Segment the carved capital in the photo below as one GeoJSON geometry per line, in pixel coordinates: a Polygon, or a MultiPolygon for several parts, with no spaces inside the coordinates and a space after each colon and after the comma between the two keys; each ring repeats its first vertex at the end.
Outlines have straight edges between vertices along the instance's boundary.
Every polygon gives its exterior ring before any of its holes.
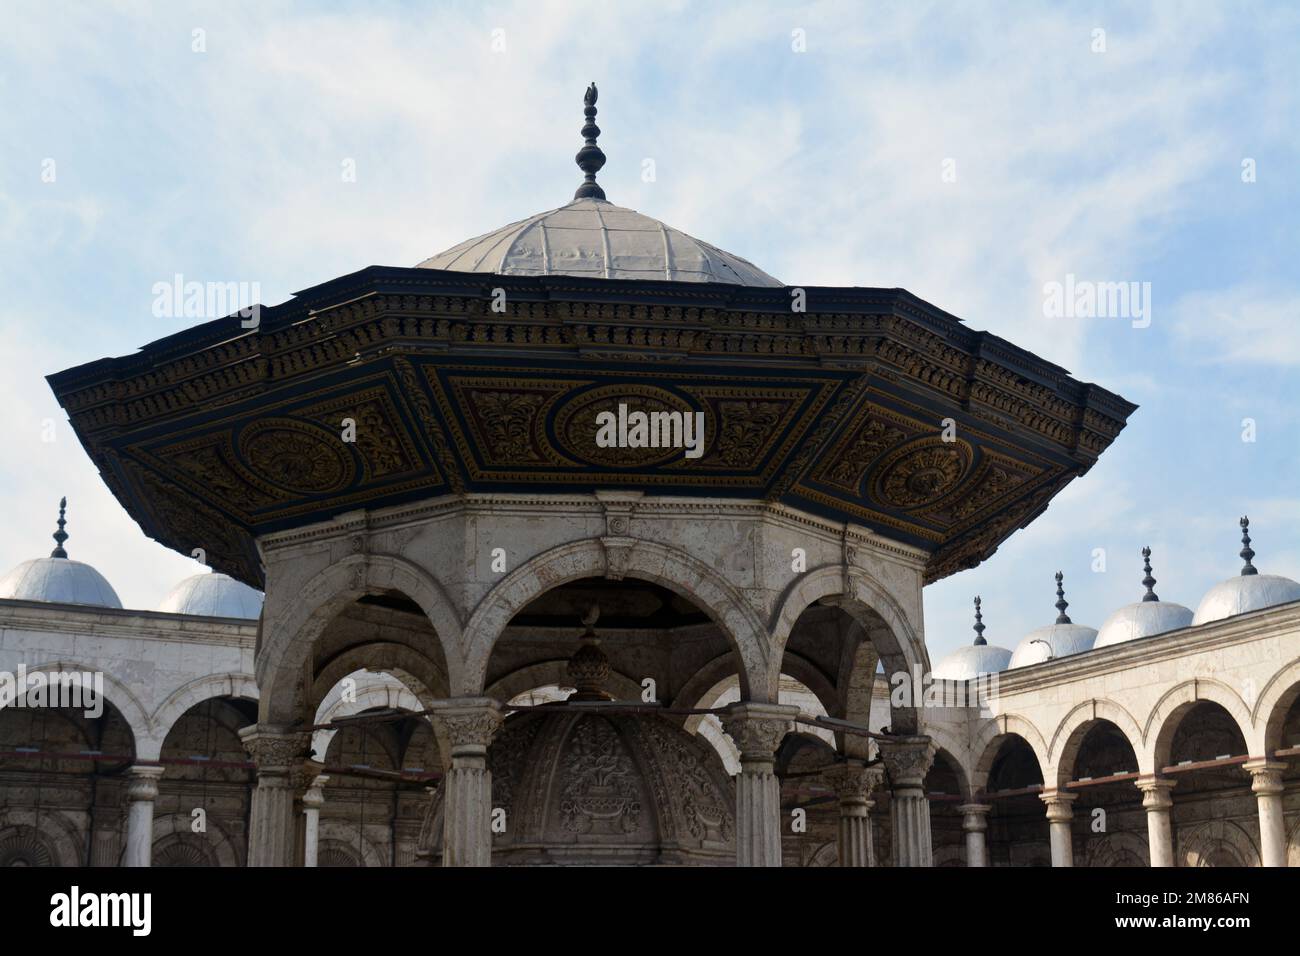
{"type": "Polygon", "coordinates": [[[1264,758],[1250,760],[1242,765],[1244,770],[1252,776],[1251,789],[1257,795],[1268,795],[1281,794],[1283,790],[1282,774],[1285,770],[1287,765],[1283,762],[1277,761],[1270,761],[1264,758]]]}
{"type": "Polygon", "coordinates": [[[992,805],[972,803],[973,804],[964,804],[957,807],[958,812],[963,815],[963,831],[968,832],[985,832],[988,826],[987,818],[992,809],[992,805]]]}
{"type": "Polygon", "coordinates": [[[730,706],[722,718],[723,728],[740,749],[742,761],[772,761],[775,753],[785,735],[793,729],[793,720],[800,713],[796,706],[740,702],[730,706]]]}
{"type": "Polygon", "coordinates": [[[159,790],[158,783],[164,772],[164,767],[151,765],[137,765],[128,769],[126,773],[127,780],[126,793],[127,800],[131,802],[153,801],[157,798],[159,790]]]}
{"type": "Polygon", "coordinates": [[[923,785],[924,777],[932,765],[937,749],[929,737],[922,735],[908,735],[877,740],[877,745],[893,788],[920,789],[923,785]]]}
{"type": "Polygon", "coordinates": [[[1173,802],[1170,792],[1177,783],[1172,780],[1153,776],[1139,778],[1135,783],[1143,795],[1142,804],[1148,812],[1170,810],[1173,802]]]}
{"type": "Polygon", "coordinates": [[[324,793],[324,787],[330,778],[326,775],[317,774],[310,782],[303,795],[302,802],[304,809],[310,809],[319,810],[325,802],[324,793]]]}
{"type": "Polygon", "coordinates": [[[822,773],[828,785],[832,787],[842,804],[853,803],[864,805],[869,802],[870,794],[876,790],[882,782],[883,772],[879,767],[869,767],[859,760],[851,760],[845,763],[835,765],[822,773]]]}
{"type": "Polygon", "coordinates": [[[1040,794],[1040,798],[1046,806],[1046,815],[1049,823],[1069,823],[1073,816],[1072,805],[1077,798],[1078,794],[1058,791],[1049,791],[1040,794]]]}
{"type": "Polygon", "coordinates": [[[503,721],[500,702],[487,697],[443,700],[434,703],[432,718],[441,733],[445,735],[451,747],[453,757],[467,755],[483,755],[503,721]]]}
{"type": "Polygon", "coordinates": [[[311,736],[309,732],[287,730],[282,728],[252,725],[243,729],[239,733],[245,747],[258,769],[259,775],[266,774],[288,775],[299,768],[311,755],[311,736]]]}

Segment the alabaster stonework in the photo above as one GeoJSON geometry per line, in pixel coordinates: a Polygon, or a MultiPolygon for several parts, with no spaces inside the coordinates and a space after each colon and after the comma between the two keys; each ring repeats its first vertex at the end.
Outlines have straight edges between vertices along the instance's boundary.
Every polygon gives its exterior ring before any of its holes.
{"type": "MultiPolygon", "coordinates": [[[[1300,604],[1288,604],[1003,672],[988,707],[938,708],[891,700],[890,675],[930,670],[920,603],[926,556],[910,546],[767,501],[706,502],[619,491],[589,495],[460,496],[351,514],[261,538],[268,587],[260,622],[0,599],[0,668],[101,670],[109,706],[101,720],[15,707],[0,716],[0,861],[13,865],[792,865],[1282,865],[1300,863],[1300,779],[1293,752],[1300,739],[1300,604]],[[574,672],[641,711],[518,709],[565,698],[574,672]],[[600,643],[570,668],[591,606],[600,643]],[[827,716],[891,735],[880,742],[819,720],[827,716]],[[798,828],[790,810],[807,808],[798,828]]],[[[919,458],[898,481],[937,491],[947,466],[919,458]]]]}

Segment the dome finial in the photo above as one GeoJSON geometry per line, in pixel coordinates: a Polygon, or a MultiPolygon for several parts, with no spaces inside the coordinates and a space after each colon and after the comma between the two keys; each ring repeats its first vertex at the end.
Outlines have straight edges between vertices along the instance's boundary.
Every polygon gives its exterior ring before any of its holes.
{"type": "Polygon", "coordinates": [[[593,604],[581,618],[586,630],[580,638],[578,647],[566,665],[566,674],[573,683],[576,689],[567,699],[573,701],[608,701],[614,698],[604,689],[610,673],[610,663],[600,647],[601,643],[593,628],[600,615],[599,605],[593,604]]]}
{"type": "Polygon", "coordinates": [[[1256,575],[1258,572],[1251,562],[1255,554],[1250,545],[1251,540],[1248,532],[1250,519],[1246,516],[1242,516],[1239,521],[1242,532],[1242,541],[1243,547],[1238,555],[1243,559],[1244,565],[1240,573],[1243,576],[1256,575]]]}
{"type": "Polygon", "coordinates": [[[1063,572],[1059,571],[1055,575],[1055,579],[1057,586],[1056,592],[1058,600],[1055,605],[1059,612],[1055,622],[1057,624],[1072,624],[1070,617],[1065,613],[1069,603],[1065,601],[1063,585],[1063,572]]]}
{"type": "Polygon", "coordinates": [[[1149,559],[1151,554],[1151,550],[1148,545],[1142,549],[1142,554],[1144,558],[1144,568],[1145,576],[1141,583],[1146,587],[1146,592],[1142,599],[1143,602],[1158,602],[1159,600],[1153,589],[1156,580],[1152,575],[1152,567],[1149,559]]]}
{"type": "Polygon", "coordinates": [[[575,161],[585,174],[584,181],[575,192],[574,199],[592,198],[602,200],[606,199],[604,191],[596,182],[596,173],[605,165],[606,157],[595,141],[601,132],[595,121],[598,91],[594,80],[588,88],[584,96],[584,113],[586,121],[581,131],[584,138],[584,146],[576,153],[575,161]]]}
{"type": "Polygon", "coordinates": [[[66,524],[65,514],[66,508],[66,496],[60,499],[59,510],[59,515],[57,523],[58,529],[52,536],[56,542],[56,547],[51,553],[51,558],[61,558],[66,559],[68,555],[63,546],[69,536],[64,529],[66,524]]]}
{"type": "Polygon", "coordinates": [[[984,630],[986,629],[982,622],[981,605],[981,598],[977,595],[974,599],[975,615],[975,623],[973,627],[977,635],[973,644],[980,647],[988,644],[983,635],[984,630]]]}

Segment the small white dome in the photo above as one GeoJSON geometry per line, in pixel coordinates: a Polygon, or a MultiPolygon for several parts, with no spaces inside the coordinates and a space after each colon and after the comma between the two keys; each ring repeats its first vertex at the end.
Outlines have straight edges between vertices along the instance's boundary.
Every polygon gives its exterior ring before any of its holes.
{"type": "Polygon", "coordinates": [[[1029,634],[1017,645],[1008,665],[1010,669],[1041,663],[1049,659],[1056,659],[1086,651],[1093,647],[1098,634],[1096,629],[1082,625],[1070,624],[1054,624],[1036,629],[1029,634]]]}
{"type": "Polygon", "coordinates": [[[24,561],[0,579],[0,598],[55,603],[75,604],[113,608],[121,608],[122,604],[114,590],[104,577],[90,565],[65,558],[48,557],[24,561]]]}
{"type": "Polygon", "coordinates": [[[1100,648],[1177,630],[1192,625],[1193,611],[1175,602],[1155,601],[1144,601],[1123,606],[1111,614],[1103,624],[1093,646],[1100,648]]]}
{"type": "Polygon", "coordinates": [[[1192,624],[1198,625],[1220,620],[1237,615],[1300,600],[1300,584],[1288,578],[1275,575],[1254,574],[1235,576],[1213,587],[1202,599],[1198,606],[1192,624]]]}
{"type": "Polygon", "coordinates": [[[166,613],[228,618],[257,619],[260,615],[264,597],[262,593],[224,574],[213,572],[194,575],[179,582],[157,607],[157,611],[166,613]]]}
{"type": "Polygon", "coordinates": [[[1011,650],[987,644],[978,645],[973,644],[961,647],[945,656],[934,669],[931,676],[936,680],[947,680],[960,681],[973,679],[981,675],[996,673],[1006,670],[1012,657],[1011,650]]]}
{"type": "Polygon", "coordinates": [[[749,262],[644,215],[601,199],[583,198],[468,240],[418,264],[417,268],[506,275],[561,275],[600,278],[720,283],[756,287],[782,287],[782,283],[749,262]]]}

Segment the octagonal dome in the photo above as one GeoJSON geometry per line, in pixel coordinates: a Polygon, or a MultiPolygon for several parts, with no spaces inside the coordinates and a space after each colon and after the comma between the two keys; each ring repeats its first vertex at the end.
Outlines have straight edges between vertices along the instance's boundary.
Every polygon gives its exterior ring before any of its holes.
{"type": "Polygon", "coordinates": [[[583,198],[466,241],[418,264],[418,268],[506,275],[563,275],[600,278],[722,283],[754,287],[780,287],[784,284],[745,260],[637,212],[600,199],[583,198]]]}
{"type": "MultiPolygon", "coordinates": [[[[492,774],[492,807],[505,809],[508,827],[493,840],[493,865],[735,865],[734,790],[718,755],[706,741],[658,715],[599,714],[588,710],[527,711],[509,717],[488,750],[488,764],[492,774]]],[[[421,838],[423,854],[441,852],[442,790],[438,790],[421,838]]]]}
{"type": "Polygon", "coordinates": [[[1098,632],[1093,647],[1100,648],[1177,630],[1191,625],[1194,612],[1178,603],[1164,601],[1143,601],[1120,607],[1108,617],[1098,632]]]}
{"type": "Polygon", "coordinates": [[[122,605],[115,591],[105,578],[93,566],[58,556],[24,561],[0,579],[0,598],[33,601],[86,605],[121,609],[122,605]]]}
{"type": "Polygon", "coordinates": [[[177,614],[232,618],[255,619],[260,617],[263,600],[262,593],[222,573],[213,572],[194,575],[179,582],[155,609],[160,612],[177,614]]]}

